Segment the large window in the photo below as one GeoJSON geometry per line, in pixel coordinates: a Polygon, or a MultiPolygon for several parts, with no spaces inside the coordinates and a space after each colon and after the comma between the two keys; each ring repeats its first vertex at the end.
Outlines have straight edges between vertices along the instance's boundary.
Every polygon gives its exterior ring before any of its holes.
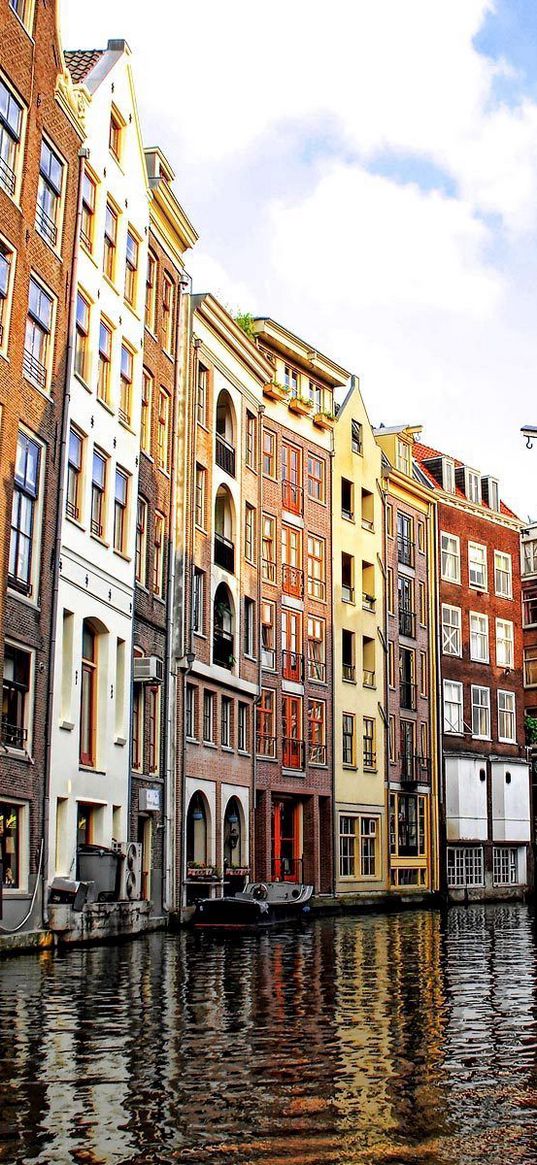
{"type": "Polygon", "coordinates": [[[14,481],[11,525],[9,561],[9,584],[29,595],[32,590],[32,568],[33,550],[36,542],[35,513],[38,496],[40,463],[40,446],[25,433],[18,434],[14,481]]]}
{"type": "Polygon", "coordinates": [[[510,554],[494,550],[494,566],[495,594],[508,598],[512,598],[512,559],[510,554]]]}
{"type": "Polygon", "coordinates": [[[518,850],[513,847],[493,847],[493,885],[514,885],[519,882],[518,865],[518,850]]]}
{"type": "Polygon", "coordinates": [[[355,877],[356,862],[355,855],[357,818],[350,816],[340,816],[339,821],[339,871],[341,877],[355,877]]]}
{"type": "Polygon", "coordinates": [[[392,855],[398,857],[419,857],[424,855],[426,851],[425,797],[412,794],[401,794],[390,794],[390,850],[392,855]]]}
{"type": "Polygon", "coordinates": [[[220,725],[221,731],[221,745],[225,748],[232,748],[232,716],[233,702],[231,698],[222,695],[221,702],[221,721],[220,725]]]}
{"type": "Polygon", "coordinates": [[[40,163],[36,215],[36,228],[45,240],[53,247],[57,247],[61,212],[64,164],[58,155],[44,139],[41,145],[40,163]]]}
{"type": "Polygon", "coordinates": [[[204,626],[204,594],[205,572],[194,566],[193,575],[192,608],[192,628],[195,634],[203,634],[204,626]]]}
{"type": "Polygon", "coordinates": [[[307,488],[308,496],[316,501],[325,502],[325,463],[323,459],[311,453],[308,453],[307,460],[307,488]]]}
{"type": "Polygon", "coordinates": [[[327,761],[326,748],[326,701],[315,699],[308,701],[308,760],[311,765],[325,765],[327,761]]]}
{"type": "Polygon", "coordinates": [[[139,495],[137,503],[136,539],[135,550],[135,576],[136,582],[143,586],[146,586],[146,556],[147,534],[147,523],[148,503],[139,495]]]}
{"type": "Polygon", "coordinates": [[[159,393],[158,423],[157,436],[157,463],[159,468],[165,472],[169,471],[169,432],[170,410],[170,397],[166,389],[160,388],[159,393]]]}
{"type": "Polygon", "coordinates": [[[46,391],[50,377],[50,367],[52,347],[53,307],[53,298],[33,276],[30,278],[28,308],[26,323],[23,364],[24,376],[36,387],[46,391]]]}
{"type": "Polygon", "coordinates": [[[525,540],[522,544],[523,558],[522,571],[524,576],[529,576],[537,573],[537,538],[525,540]]]}
{"type": "Polygon", "coordinates": [[[94,243],[95,214],[96,194],[96,183],[92,176],[85,170],[82,180],[80,235],[81,240],[87,250],[92,254],[94,243]]]}
{"type": "Polygon", "coordinates": [[[175,287],[173,282],[168,275],[164,274],[162,285],[162,340],[164,349],[169,355],[173,355],[175,346],[174,341],[174,307],[175,287]]]}
{"type": "Polygon", "coordinates": [[[444,691],[444,732],[454,734],[463,735],[463,687],[462,683],[448,680],[444,680],[443,693],[444,691]]]}
{"type": "Polygon", "coordinates": [[[97,636],[90,623],[86,619],[83,624],[82,643],[81,691],[80,708],[80,763],[94,768],[96,759],[97,684],[97,636]]]}
{"type": "Polygon", "coordinates": [[[136,306],[139,257],[139,242],[131,228],[127,231],[126,255],[124,297],[127,303],[133,308],[136,306]]]}
{"type": "Polygon", "coordinates": [[[501,619],[496,619],[496,662],[498,667],[513,668],[514,664],[514,628],[512,622],[501,619]]]}
{"type": "Polygon", "coordinates": [[[71,426],[69,434],[67,480],[66,513],[69,517],[78,520],[80,516],[80,505],[81,483],[83,439],[76,429],[71,426]]]}
{"type": "Polygon", "coordinates": [[[255,658],[255,613],[256,605],[255,600],[249,597],[244,597],[244,627],[243,644],[244,654],[250,658],[255,658]]]}
{"type": "Polygon", "coordinates": [[[377,850],[378,826],[378,818],[365,816],[345,816],[339,818],[339,852],[340,860],[339,867],[340,877],[356,877],[358,869],[360,878],[375,878],[377,874],[378,855],[377,850]],[[359,842],[359,854],[356,853],[359,842]]]}
{"type": "Polygon", "coordinates": [[[272,583],[276,583],[276,555],[275,532],[275,518],[264,513],[262,521],[262,580],[272,583]]]}
{"type": "Polygon", "coordinates": [[[523,626],[526,627],[537,625],[537,588],[534,585],[526,587],[523,591],[523,626]]]}
{"type": "Polygon", "coordinates": [[[245,557],[248,562],[255,563],[256,524],[255,519],[255,508],[246,502],[245,513],[245,557]]]}
{"type": "Polygon", "coordinates": [[[524,648],[524,683],[525,687],[533,687],[537,686],[537,646],[524,648]]]}
{"type": "Polygon", "coordinates": [[[489,641],[488,616],[474,612],[470,612],[470,658],[474,661],[487,663],[489,660],[489,641]]]}
{"type": "Polygon", "coordinates": [[[76,323],[74,369],[76,374],[84,383],[88,385],[90,362],[89,342],[90,324],[90,304],[85,295],[79,289],[77,293],[76,308],[76,323]]]}
{"type": "Polygon", "coordinates": [[[308,594],[311,598],[323,601],[326,596],[326,584],[325,580],[326,562],[326,547],[325,540],[310,534],[307,541],[308,553],[308,594]]]}
{"type": "Polygon", "coordinates": [[[276,757],[275,718],[275,693],[273,689],[262,688],[261,697],[257,709],[256,738],[256,750],[259,755],[273,759],[276,757]]]}
{"type": "Polygon", "coordinates": [[[128,475],[117,467],[115,478],[113,546],[115,550],[121,553],[125,553],[127,526],[128,482],[128,475]]]}
{"type": "Polygon", "coordinates": [[[498,690],[498,739],[503,742],[516,742],[516,725],[515,696],[514,692],[498,690]]]}
{"type": "Polygon", "coordinates": [[[308,677],[310,681],[326,682],[326,672],[325,651],[326,631],[325,620],[312,616],[308,616],[307,629],[307,649],[308,677]]]}
{"type": "Polygon", "coordinates": [[[10,802],[0,801],[0,857],[2,861],[3,877],[3,886],[5,890],[19,889],[21,885],[21,820],[23,811],[21,806],[10,802]]]}
{"type": "Polygon", "coordinates": [[[355,714],[343,713],[342,720],[342,765],[356,767],[355,724],[355,714]]]}
{"type": "Polygon", "coordinates": [[[104,273],[110,281],[114,282],[116,263],[118,223],[118,214],[109,201],[106,206],[105,221],[104,244],[104,254],[103,267],[104,273]]]}
{"type": "Polygon", "coordinates": [[[442,649],[444,654],[461,656],[462,652],[461,627],[461,608],[451,606],[442,603],[442,649]]]}
{"type": "Polygon", "coordinates": [[[105,515],[105,501],[107,457],[95,449],[93,453],[92,472],[91,515],[91,533],[98,538],[104,537],[105,515]]]}
{"type": "Polygon", "coordinates": [[[483,847],[455,847],[447,846],[447,872],[448,886],[455,888],[462,888],[483,885],[483,847]]]}
{"type": "Polygon", "coordinates": [[[214,743],[215,709],[215,693],[209,690],[204,690],[203,699],[203,723],[202,730],[204,743],[214,743]]]}
{"type": "Polygon", "coordinates": [[[476,686],[472,685],[471,690],[472,712],[472,736],[483,739],[490,739],[491,730],[490,727],[490,690],[486,687],[476,686]]]}
{"type": "Polygon", "coordinates": [[[28,751],[28,726],[30,714],[29,701],[31,666],[31,654],[26,650],[6,643],[4,653],[1,734],[1,742],[5,747],[28,751]]]}
{"type": "Polygon", "coordinates": [[[101,317],[99,328],[99,346],[98,369],[97,396],[101,401],[108,405],[110,404],[111,365],[112,355],[112,327],[101,317]]]}
{"type": "Polygon", "coordinates": [[[17,188],[17,164],[22,132],[23,111],[22,106],[1,78],[0,80],[0,184],[9,195],[14,196],[17,188]]]}
{"type": "Polygon", "coordinates": [[[468,542],[469,585],[474,589],[487,590],[487,555],[486,546],[472,542],[468,542]]]}
{"type": "Polygon", "coordinates": [[[132,397],[133,367],[134,359],[133,352],[124,342],[121,348],[120,381],[120,394],[119,417],[125,424],[130,425],[132,412],[132,397]]]}
{"type": "Polygon", "coordinates": [[[441,531],[441,576],[443,580],[456,583],[460,583],[460,542],[458,537],[441,531]]]}
{"type": "Polygon", "coordinates": [[[261,604],[261,657],[262,667],[269,670],[274,670],[276,665],[276,640],[275,633],[276,603],[264,600],[261,604]]]}
{"type": "Polygon", "coordinates": [[[276,438],[274,433],[268,429],[264,429],[263,434],[263,474],[271,478],[275,478],[276,472],[276,438]]]}

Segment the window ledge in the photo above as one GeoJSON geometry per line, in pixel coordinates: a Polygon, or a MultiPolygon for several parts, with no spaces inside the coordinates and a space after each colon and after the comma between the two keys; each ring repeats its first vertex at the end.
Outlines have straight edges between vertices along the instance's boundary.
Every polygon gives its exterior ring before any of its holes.
{"type": "Polygon", "coordinates": [[[108,285],[115,293],[118,297],[119,295],[118,287],[103,270],[102,275],[104,280],[108,285]]]}
{"type": "Polygon", "coordinates": [[[6,350],[4,351],[0,351],[0,358],[4,360],[8,365],[12,362],[7,354],[7,346],[9,345],[6,345],[6,350]]]}
{"type": "Polygon", "coordinates": [[[104,548],[109,549],[111,544],[98,535],[95,534],[90,531],[90,536],[92,540],[96,542],[104,548]]]}
{"type": "Polygon", "coordinates": [[[203,740],[202,742],[203,746],[208,748],[215,749],[216,751],[217,746],[215,742],[213,741],[203,740]]]}
{"type": "Polygon", "coordinates": [[[234,753],[235,750],[230,746],[221,744],[221,750],[224,752],[230,753],[234,753]]]}
{"type": "Polygon", "coordinates": [[[121,551],[114,547],[113,553],[126,562],[130,562],[132,561],[131,557],[122,551],[121,551]]]}
{"type": "Polygon", "coordinates": [[[105,409],[110,415],[114,416],[115,414],[114,410],[110,404],[97,394],[96,399],[99,405],[105,409]]]}
{"type": "Polygon", "coordinates": [[[238,749],[237,751],[240,756],[247,757],[251,757],[251,753],[247,751],[242,749],[238,749]]]}
{"type": "Polygon", "coordinates": [[[351,771],[357,771],[357,765],[353,764],[348,764],[342,761],[342,765],[343,769],[351,771]]]}
{"type": "Polygon", "coordinates": [[[171,480],[171,474],[169,470],[157,463],[157,467],[159,471],[167,480],[171,480]]]}
{"type": "Polygon", "coordinates": [[[257,662],[257,657],[248,653],[243,653],[243,658],[251,662],[257,662]]]}
{"type": "Polygon", "coordinates": [[[150,452],[144,448],[140,448],[140,453],[144,455],[147,459],[149,461],[153,464],[154,463],[154,459],[150,452]]]}
{"type": "Polygon", "coordinates": [[[34,764],[30,754],[25,750],[3,745],[2,748],[2,753],[5,757],[9,757],[11,759],[20,761],[27,764],[34,764]]]}
{"type": "Polygon", "coordinates": [[[94,766],[80,763],[78,764],[79,771],[87,772],[91,772],[97,775],[102,776],[106,776],[106,770],[100,770],[94,766]]]}
{"type": "Polygon", "coordinates": [[[199,631],[193,631],[193,635],[197,636],[195,637],[206,641],[207,641],[208,636],[204,633],[199,631]]]}
{"type": "Polygon", "coordinates": [[[119,416],[118,420],[120,425],[126,430],[133,435],[135,435],[135,431],[130,422],[124,422],[119,416]]]}
{"type": "Polygon", "coordinates": [[[85,526],[77,519],[70,515],[66,512],[64,516],[67,521],[71,524],[75,526],[84,533],[85,531],[85,526]]]}
{"type": "MultiPolygon", "coordinates": [[[[51,244],[51,243],[46,237],[39,229],[36,223],[34,224],[36,233],[49,250],[61,264],[63,260],[61,250],[51,244]]],[[[58,227],[58,234],[61,233],[58,227]]]]}
{"type": "Polygon", "coordinates": [[[83,378],[80,374],[73,370],[73,375],[76,380],[90,395],[92,391],[90,386],[83,378]]]}

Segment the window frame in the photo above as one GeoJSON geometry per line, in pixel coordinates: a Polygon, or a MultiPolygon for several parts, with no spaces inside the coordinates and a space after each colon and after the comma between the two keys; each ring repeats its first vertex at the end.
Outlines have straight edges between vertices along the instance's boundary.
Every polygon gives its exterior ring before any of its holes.
{"type": "Polygon", "coordinates": [[[451,604],[441,603],[441,610],[442,648],[442,654],[460,658],[462,658],[462,609],[451,604]],[[449,623],[444,620],[444,612],[452,613],[456,612],[458,616],[458,626],[454,623],[449,623]],[[458,650],[448,650],[446,646],[448,641],[454,634],[457,636],[458,650]],[[446,627],[449,631],[446,637],[446,627]]]}
{"type": "Polygon", "coordinates": [[[38,171],[38,186],[36,202],[35,228],[41,237],[57,255],[61,253],[67,169],[67,163],[58,150],[56,145],[51,142],[47,135],[43,134],[41,138],[41,146],[38,171]],[[60,177],[59,186],[55,185],[50,174],[46,174],[43,167],[43,151],[45,147],[51,156],[58,165],[60,170],[60,177]],[[49,210],[45,210],[43,203],[47,201],[46,195],[52,195],[53,200],[54,215],[50,214],[49,210]]]}
{"type": "Polygon", "coordinates": [[[471,691],[472,732],[472,739],[487,740],[491,740],[491,709],[490,688],[482,685],[477,685],[471,684],[471,691]],[[476,715],[484,712],[486,716],[486,725],[487,731],[481,732],[476,730],[476,715]],[[477,702],[476,695],[482,696],[485,692],[488,698],[485,701],[477,702]]]}
{"type": "Polygon", "coordinates": [[[464,688],[462,682],[448,679],[443,679],[442,693],[443,697],[442,704],[443,715],[442,720],[444,734],[450,736],[464,736],[464,688]],[[458,708],[457,726],[451,727],[447,718],[447,704],[458,708]],[[446,696],[446,692],[448,685],[452,688],[457,688],[460,698],[456,701],[452,699],[447,700],[446,696]]]}
{"type": "Polygon", "coordinates": [[[460,586],[461,580],[461,554],[460,537],[447,531],[440,531],[440,552],[441,580],[460,586]],[[453,578],[450,574],[446,572],[448,561],[453,561],[456,566],[456,573],[453,578]],[[455,543],[455,549],[450,549],[444,544],[448,541],[455,543]]]}
{"type": "Polygon", "coordinates": [[[486,545],[469,540],[468,543],[468,584],[470,589],[476,590],[484,593],[488,591],[488,558],[486,545]],[[483,582],[481,583],[476,580],[472,581],[472,572],[476,573],[476,567],[481,568],[483,573],[483,582]],[[484,552],[481,561],[471,554],[477,550],[484,552]]]}
{"type": "Polygon", "coordinates": [[[504,689],[498,689],[497,696],[498,730],[498,741],[504,743],[516,743],[517,739],[517,729],[516,692],[504,689]],[[512,717],[512,723],[513,731],[512,735],[501,734],[502,717],[512,717]],[[507,707],[501,708],[502,697],[509,697],[510,702],[512,699],[512,708],[508,709],[507,707]]]}
{"type": "Polygon", "coordinates": [[[502,597],[508,599],[512,599],[513,595],[513,578],[512,555],[507,552],[494,549],[494,587],[496,596],[502,597]],[[498,577],[507,577],[507,589],[501,589],[498,585],[498,577]],[[507,570],[501,568],[498,564],[498,559],[506,559],[508,564],[507,570]]]}

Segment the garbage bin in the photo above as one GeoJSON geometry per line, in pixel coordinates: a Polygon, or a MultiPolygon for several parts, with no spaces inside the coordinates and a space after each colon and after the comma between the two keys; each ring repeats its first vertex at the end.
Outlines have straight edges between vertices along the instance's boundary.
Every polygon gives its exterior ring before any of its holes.
{"type": "Polygon", "coordinates": [[[87,843],[80,846],[77,851],[78,863],[78,876],[81,881],[94,882],[98,901],[116,901],[119,897],[119,891],[121,855],[107,847],[87,843]]]}

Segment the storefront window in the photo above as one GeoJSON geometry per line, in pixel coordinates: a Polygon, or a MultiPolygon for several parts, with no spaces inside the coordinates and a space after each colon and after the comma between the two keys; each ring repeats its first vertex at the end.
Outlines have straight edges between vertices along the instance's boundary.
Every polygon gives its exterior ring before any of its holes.
{"type": "Polygon", "coordinates": [[[3,870],[3,887],[8,888],[18,888],[20,875],[20,807],[0,801],[0,854],[3,870]]]}

